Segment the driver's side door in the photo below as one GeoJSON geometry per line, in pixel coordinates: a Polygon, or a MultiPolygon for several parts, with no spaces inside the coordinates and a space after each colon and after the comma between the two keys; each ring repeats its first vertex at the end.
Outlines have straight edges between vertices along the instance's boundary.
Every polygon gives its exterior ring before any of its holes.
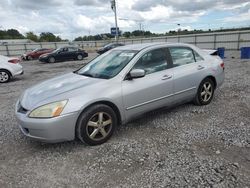
{"type": "Polygon", "coordinates": [[[168,55],[169,55],[167,49],[163,48],[155,49],[144,54],[138,61],[131,70],[136,69],[141,69],[145,70],[146,74],[143,78],[130,79],[126,79],[122,82],[123,102],[125,110],[126,118],[129,119],[133,117],[148,111],[164,106],[171,104],[173,97],[173,75],[170,63],[167,59],[168,55]]]}

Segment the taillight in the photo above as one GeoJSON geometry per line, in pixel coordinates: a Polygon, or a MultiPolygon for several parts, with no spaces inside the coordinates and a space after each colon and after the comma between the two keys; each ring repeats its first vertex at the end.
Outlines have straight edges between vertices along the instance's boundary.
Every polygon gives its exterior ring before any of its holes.
{"type": "Polygon", "coordinates": [[[220,65],[223,69],[224,71],[225,68],[224,63],[223,61],[220,65]]]}
{"type": "Polygon", "coordinates": [[[7,61],[10,63],[16,64],[20,62],[20,60],[18,59],[12,59],[7,61]]]}

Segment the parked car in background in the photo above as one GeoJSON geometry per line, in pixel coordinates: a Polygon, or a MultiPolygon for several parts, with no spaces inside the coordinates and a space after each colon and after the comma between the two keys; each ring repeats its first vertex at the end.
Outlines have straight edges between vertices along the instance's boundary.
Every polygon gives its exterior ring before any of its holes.
{"type": "Polygon", "coordinates": [[[120,43],[110,43],[97,50],[98,55],[99,54],[102,54],[112,49],[120,46],[124,46],[124,44],[120,43]]]}
{"type": "Polygon", "coordinates": [[[86,57],[88,57],[88,53],[81,49],[74,47],[63,47],[55,50],[53,52],[44,54],[39,57],[39,61],[44,62],[54,63],[55,62],[71,60],[81,60],[86,57]]]}
{"type": "Polygon", "coordinates": [[[42,48],[38,49],[36,49],[30,52],[28,52],[24,53],[21,57],[23,60],[27,60],[38,59],[40,55],[44,55],[43,54],[52,52],[54,49],[42,48]]]}
{"type": "Polygon", "coordinates": [[[0,55],[0,83],[4,83],[9,82],[11,78],[15,77],[15,76],[23,74],[23,69],[21,65],[18,63],[20,63],[20,59],[16,58],[11,58],[4,56],[0,55]]]}
{"type": "Polygon", "coordinates": [[[213,98],[215,89],[219,87],[224,81],[224,64],[222,60],[211,55],[190,44],[172,43],[151,43],[147,44],[142,44],[130,45],[116,48],[99,56],[77,71],[59,76],[43,82],[28,89],[24,92],[17,102],[16,107],[16,114],[20,128],[24,135],[45,142],[57,142],[71,140],[78,137],[81,141],[91,145],[95,145],[104,143],[110,138],[115,128],[119,124],[123,124],[144,113],[162,107],[169,107],[178,104],[192,101],[197,105],[206,105],[210,103],[213,98]]]}

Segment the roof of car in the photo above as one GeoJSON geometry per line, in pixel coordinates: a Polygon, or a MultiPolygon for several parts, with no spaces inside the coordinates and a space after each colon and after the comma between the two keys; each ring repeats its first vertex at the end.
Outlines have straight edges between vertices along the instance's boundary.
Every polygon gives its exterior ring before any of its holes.
{"type": "Polygon", "coordinates": [[[132,44],[118,47],[115,49],[126,50],[134,50],[139,51],[146,48],[161,46],[174,46],[172,45],[177,46],[189,46],[189,44],[180,43],[176,43],[160,42],[154,42],[152,43],[146,43],[136,44],[132,44]]]}

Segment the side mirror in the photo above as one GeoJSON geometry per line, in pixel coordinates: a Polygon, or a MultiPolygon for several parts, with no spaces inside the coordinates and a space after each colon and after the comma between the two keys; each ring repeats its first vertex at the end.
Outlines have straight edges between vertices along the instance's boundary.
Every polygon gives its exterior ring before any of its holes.
{"type": "Polygon", "coordinates": [[[135,69],[131,70],[127,77],[128,79],[132,79],[144,77],[146,73],[145,74],[145,70],[141,69],[135,69]]]}

